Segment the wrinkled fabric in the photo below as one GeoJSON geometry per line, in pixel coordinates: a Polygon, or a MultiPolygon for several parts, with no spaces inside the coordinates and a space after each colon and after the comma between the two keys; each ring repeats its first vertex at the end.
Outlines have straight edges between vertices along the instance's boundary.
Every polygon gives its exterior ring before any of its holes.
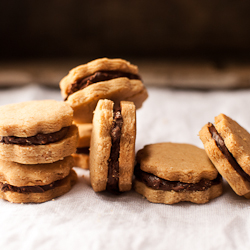
{"type": "MultiPolygon", "coordinates": [[[[249,214],[250,201],[235,194],[224,180],[224,194],[206,204],[200,205],[184,202],[173,205],[155,204],[149,202],[140,195],[132,191],[117,196],[106,192],[96,193],[90,188],[89,175],[87,170],[75,168],[79,177],[79,181],[70,192],[54,200],[39,204],[14,204],[0,199],[0,249],[26,250],[61,249],[103,249],[113,250],[141,249],[145,250],[172,249],[190,249],[194,250],[214,249],[218,250],[249,249],[250,243],[250,219],[249,214]]],[[[220,113],[224,113],[236,121],[250,132],[250,117],[249,113],[250,99],[250,90],[220,91],[197,91],[157,88],[149,88],[149,97],[137,113],[137,128],[136,151],[146,144],[161,142],[191,143],[203,149],[203,145],[198,136],[199,130],[208,122],[213,122],[215,117],[220,113]]],[[[59,89],[51,89],[34,85],[0,90],[0,105],[23,101],[42,99],[51,99],[62,100],[59,89]]]]}

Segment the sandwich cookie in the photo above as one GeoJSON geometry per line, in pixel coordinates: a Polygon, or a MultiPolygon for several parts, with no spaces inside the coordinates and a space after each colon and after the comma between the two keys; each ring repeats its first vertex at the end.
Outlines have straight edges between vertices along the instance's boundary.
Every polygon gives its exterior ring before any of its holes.
{"type": "Polygon", "coordinates": [[[112,100],[100,100],[94,112],[92,133],[91,138],[90,155],[89,159],[90,177],[91,184],[95,192],[107,190],[113,192],[121,192],[130,190],[132,186],[132,179],[134,167],[135,153],[136,123],[136,110],[135,105],[131,102],[123,101],[119,102],[120,106],[116,107],[112,100]]]}
{"type": "Polygon", "coordinates": [[[79,132],[79,138],[78,140],[76,153],[72,154],[72,155],[74,158],[75,162],[75,166],[85,169],[89,169],[89,153],[90,141],[92,130],[92,123],[88,123],[84,124],[76,124],[78,128],[79,132]]]}
{"type": "Polygon", "coordinates": [[[135,168],[135,178],[134,187],[135,191],[142,195],[151,202],[156,203],[174,204],[183,201],[188,201],[199,204],[208,202],[208,201],[221,195],[222,193],[222,181],[221,177],[207,156],[204,150],[189,144],[165,143],[158,143],[145,146],[144,148],[138,151],[136,158],[137,164],[135,168]]]}
{"type": "Polygon", "coordinates": [[[52,163],[61,160],[65,157],[70,155],[75,152],[78,139],[78,130],[76,126],[72,125],[73,117],[73,109],[66,103],[53,100],[44,100],[42,101],[30,101],[21,103],[5,105],[0,107],[1,118],[0,121],[0,159],[7,161],[12,161],[24,164],[52,163]]]}
{"type": "Polygon", "coordinates": [[[42,164],[22,164],[8,161],[0,160],[0,198],[7,200],[14,203],[39,203],[47,201],[55,198],[64,194],[70,190],[77,180],[77,176],[75,172],[72,168],[74,165],[74,161],[72,156],[68,156],[61,160],[54,163],[42,164]]]}
{"type": "Polygon", "coordinates": [[[115,59],[101,58],[79,66],[71,70],[68,75],[63,78],[60,83],[61,92],[64,99],[74,110],[74,121],[77,123],[92,123],[93,112],[99,99],[109,99],[117,103],[121,101],[133,101],[137,109],[140,108],[148,96],[147,91],[143,84],[139,75],[137,66],[133,65],[126,61],[121,59],[115,59]]]}
{"type": "Polygon", "coordinates": [[[214,164],[217,169],[220,173],[226,180],[235,192],[237,194],[240,196],[244,196],[249,199],[250,197],[250,134],[234,120],[223,114],[221,114],[214,118],[215,120],[214,124],[209,123],[204,126],[199,133],[200,138],[203,143],[208,156],[214,164]]]}

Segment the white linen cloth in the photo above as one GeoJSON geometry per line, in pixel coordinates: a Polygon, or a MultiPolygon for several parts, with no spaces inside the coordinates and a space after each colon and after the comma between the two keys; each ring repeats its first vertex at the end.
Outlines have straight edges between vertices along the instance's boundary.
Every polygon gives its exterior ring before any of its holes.
{"type": "MultiPolygon", "coordinates": [[[[149,202],[140,195],[132,191],[117,196],[105,192],[96,194],[90,187],[88,170],[76,169],[79,176],[79,181],[70,192],[54,200],[39,204],[14,204],[0,199],[0,250],[17,249],[21,250],[46,249],[60,250],[69,249],[106,249],[110,250],[145,249],[155,250],[162,249],[190,249],[194,250],[207,249],[226,250],[237,249],[249,249],[250,245],[250,201],[242,197],[237,196],[226,182],[224,182],[224,194],[206,204],[201,205],[185,202],[173,205],[155,204],[149,202]]],[[[204,148],[198,136],[199,131],[208,121],[213,122],[216,115],[224,113],[234,119],[250,132],[250,117],[249,113],[250,101],[250,90],[220,91],[202,91],[156,88],[149,88],[149,97],[137,113],[137,130],[136,151],[146,144],[161,142],[170,142],[189,143],[204,148]]],[[[30,100],[43,99],[51,99],[62,100],[59,89],[50,89],[36,85],[29,86],[0,90],[0,105],[30,100]]]]}

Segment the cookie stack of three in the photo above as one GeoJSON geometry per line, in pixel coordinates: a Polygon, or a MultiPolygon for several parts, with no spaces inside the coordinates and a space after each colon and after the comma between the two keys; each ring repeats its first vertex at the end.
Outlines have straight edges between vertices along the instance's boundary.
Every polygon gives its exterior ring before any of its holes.
{"type": "Polygon", "coordinates": [[[47,201],[64,194],[69,191],[76,181],[77,176],[73,169],[74,164],[73,157],[70,155],[75,152],[78,138],[78,130],[76,126],[72,125],[73,117],[73,111],[70,106],[62,102],[51,100],[46,100],[42,101],[32,101],[7,105],[0,107],[1,116],[0,125],[0,198],[16,203],[26,203],[33,202],[38,203],[47,201]]]}

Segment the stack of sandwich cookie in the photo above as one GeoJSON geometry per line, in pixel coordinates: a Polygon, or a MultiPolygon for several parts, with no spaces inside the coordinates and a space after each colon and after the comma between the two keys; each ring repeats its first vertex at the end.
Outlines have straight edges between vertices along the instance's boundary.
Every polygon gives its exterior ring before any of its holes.
{"type": "Polygon", "coordinates": [[[79,132],[79,138],[78,140],[76,153],[72,154],[72,155],[74,158],[75,162],[75,166],[85,169],[88,169],[89,167],[89,153],[90,141],[92,130],[92,123],[86,123],[84,124],[76,124],[78,128],[79,132]]]}
{"type": "Polygon", "coordinates": [[[199,133],[200,138],[203,143],[208,156],[214,164],[217,169],[220,173],[226,180],[235,192],[237,194],[240,196],[245,196],[246,198],[250,198],[250,147],[249,143],[250,139],[250,134],[234,120],[223,114],[221,114],[214,118],[216,119],[214,125],[211,123],[206,124],[199,133]]]}
{"type": "Polygon", "coordinates": [[[73,117],[73,110],[65,103],[52,100],[45,100],[43,101],[32,101],[7,105],[0,107],[1,116],[0,125],[0,156],[1,162],[0,193],[0,197],[9,201],[17,203],[36,202],[43,202],[52,199],[69,191],[77,179],[76,173],[72,169],[74,162],[73,157],[70,155],[75,152],[78,138],[78,130],[76,126],[72,125],[73,117]]]}
{"type": "Polygon", "coordinates": [[[89,163],[91,184],[95,192],[107,190],[115,193],[129,191],[132,186],[132,179],[134,167],[135,151],[136,123],[136,115],[135,106],[132,102],[122,101],[116,107],[111,100],[100,100],[98,103],[94,113],[91,140],[89,163]]]}
{"type": "Polygon", "coordinates": [[[146,145],[143,149],[139,150],[136,156],[137,164],[135,168],[135,181],[134,185],[135,191],[144,196],[151,202],[156,203],[174,204],[183,201],[188,201],[199,204],[208,202],[208,201],[221,195],[222,193],[222,179],[213,165],[207,156],[204,150],[189,144],[165,143],[146,145]]]}
{"type": "Polygon", "coordinates": [[[111,59],[104,58],[100,59],[97,59],[86,64],[78,66],[70,71],[68,75],[63,78],[60,83],[61,92],[64,99],[74,110],[74,121],[77,123],[92,123],[93,112],[99,99],[109,99],[117,103],[121,101],[130,101],[134,102],[137,109],[141,107],[148,95],[139,75],[137,66],[133,65],[126,61],[121,59],[111,59]]]}

